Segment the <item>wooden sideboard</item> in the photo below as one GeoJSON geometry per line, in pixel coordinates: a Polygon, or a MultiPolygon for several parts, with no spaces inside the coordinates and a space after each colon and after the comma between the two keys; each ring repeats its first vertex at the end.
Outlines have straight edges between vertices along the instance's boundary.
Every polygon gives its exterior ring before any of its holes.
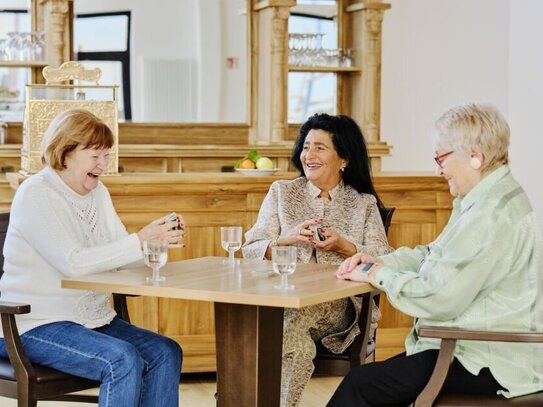
{"type": "MultiPolygon", "coordinates": [[[[295,178],[296,173],[279,173],[270,177],[248,177],[230,173],[195,173],[173,174],[125,174],[118,176],[104,177],[103,181],[109,189],[117,211],[129,231],[135,231],[150,221],[172,211],[182,213],[187,223],[186,248],[170,250],[170,260],[191,258],[211,255],[226,256],[220,244],[219,227],[225,225],[242,225],[245,231],[254,224],[261,203],[272,181],[279,179],[295,178]]],[[[451,210],[451,200],[446,183],[440,177],[424,174],[381,174],[374,177],[376,188],[386,206],[397,207],[389,232],[389,243],[394,247],[405,245],[410,246],[431,241],[441,230],[447,221],[451,210]]],[[[182,345],[185,357],[183,372],[215,371],[215,344],[213,304],[208,302],[174,300],[161,298],[139,297],[130,300],[130,311],[132,322],[172,337],[182,345]]],[[[379,327],[378,348],[382,355],[393,353],[402,346],[404,334],[412,323],[411,318],[394,310],[383,297],[381,304],[383,317],[379,327]]],[[[4,180],[0,185],[0,204],[7,206],[10,200],[8,186],[4,180]]],[[[14,187],[23,179],[16,174],[7,174],[14,187]]]]}
{"type": "MultiPolygon", "coordinates": [[[[119,173],[176,173],[195,172],[218,173],[225,166],[233,167],[235,162],[247,155],[250,150],[257,150],[260,155],[271,159],[275,167],[283,171],[297,171],[290,160],[292,149],[292,141],[284,144],[263,146],[257,145],[246,145],[182,144],[178,145],[162,144],[132,144],[124,143],[119,145],[119,173]]],[[[5,144],[0,146],[0,172],[12,172],[20,168],[21,144],[5,144]]],[[[383,154],[383,145],[379,143],[368,143],[369,157],[379,158],[383,154]]]]}

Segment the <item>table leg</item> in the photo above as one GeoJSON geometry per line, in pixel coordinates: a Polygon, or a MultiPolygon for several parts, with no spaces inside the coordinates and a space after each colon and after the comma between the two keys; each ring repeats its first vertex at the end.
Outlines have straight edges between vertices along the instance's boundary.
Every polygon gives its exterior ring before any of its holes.
{"type": "Polygon", "coordinates": [[[215,303],[215,315],[217,362],[217,379],[218,407],[279,407],[280,397],[281,363],[283,327],[283,308],[220,303],[215,303]]]}

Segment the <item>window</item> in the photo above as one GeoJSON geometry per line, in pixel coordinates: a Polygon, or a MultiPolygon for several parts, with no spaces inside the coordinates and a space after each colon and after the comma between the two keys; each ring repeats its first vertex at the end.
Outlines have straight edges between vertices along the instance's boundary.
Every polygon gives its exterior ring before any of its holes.
{"type": "MultiPolygon", "coordinates": [[[[302,123],[313,114],[325,112],[331,114],[336,114],[336,97],[337,81],[336,74],[323,72],[290,72],[288,82],[288,123],[302,123]]],[[[321,47],[325,49],[336,49],[338,44],[337,35],[337,24],[334,19],[336,3],[332,1],[320,1],[304,2],[298,1],[299,5],[289,18],[289,33],[310,33],[323,34],[321,43],[321,47]]]]}
{"type": "Polygon", "coordinates": [[[120,98],[118,102],[119,110],[119,117],[128,120],[132,119],[131,104],[130,55],[130,26],[131,12],[123,12],[88,14],[77,14],[74,23],[74,48],[76,59],[89,68],[99,67],[102,71],[102,76],[100,83],[105,85],[120,84],[120,98]]]}

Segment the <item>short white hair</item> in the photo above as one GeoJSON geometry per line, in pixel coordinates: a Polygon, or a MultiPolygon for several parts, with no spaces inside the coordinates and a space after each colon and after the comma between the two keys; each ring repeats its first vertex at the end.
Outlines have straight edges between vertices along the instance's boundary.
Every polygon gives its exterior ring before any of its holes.
{"type": "Polygon", "coordinates": [[[469,154],[473,147],[477,147],[481,150],[484,157],[481,170],[485,172],[508,162],[508,154],[510,135],[510,127],[498,109],[493,105],[481,103],[467,103],[452,108],[440,117],[435,124],[435,145],[438,150],[452,150],[469,154]]]}

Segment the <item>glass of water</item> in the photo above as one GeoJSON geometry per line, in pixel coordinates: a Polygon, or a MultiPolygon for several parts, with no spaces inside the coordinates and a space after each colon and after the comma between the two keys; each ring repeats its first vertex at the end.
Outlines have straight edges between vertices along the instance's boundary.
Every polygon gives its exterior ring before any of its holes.
{"type": "Polygon", "coordinates": [[[241,248],[242,242],[242,226],[227,226],[225,227],[221,227],[221,244],[224,250],[228,251],[228,260],[225,261],[226,264],[236,264],[240,261],[235,259],[235,252],[241,248]]]}
{"type": "Polygon", "coordinates": [[[274,246],[272,249],[272,263],[274,272],[281,276],[281,284],[274,287],[274,288],[284,290],[290,290],[294,289],[294,285],[288,283],[288,275],[292,274],[295,270],[297,262],[297,248],[293,246],[274,246]]]}
{"type": "Polygon", "coordinates": [[[164,240],[147,240],[149,241],[144,241],[143,246],[144,260],[145,264],[153,270],[152,276],[146,278],[146,282],[152,284],[158,284],[165,281],[165,277],[159,275],[159,269],[166,264],[168,256],[168,243],[164,240]]]}

